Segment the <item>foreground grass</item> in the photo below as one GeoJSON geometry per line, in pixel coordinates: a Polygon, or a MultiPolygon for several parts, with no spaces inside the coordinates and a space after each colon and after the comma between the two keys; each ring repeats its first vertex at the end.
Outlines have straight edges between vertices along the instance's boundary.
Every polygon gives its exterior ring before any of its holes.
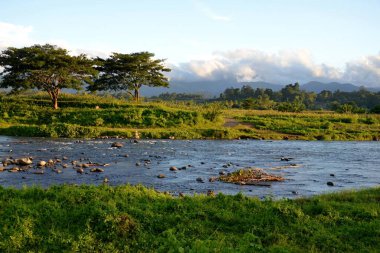
{"type": "Polygon", "coordinates": [[[0,252],[7,252],[233,252],[376,252],[380,247],[380,187],[356,192],[345,192],[319,196],[307,199],[273,201],[269,200],[263,201],[246,197],[242,195],[230,196],[219,194],[215,197],[200,196],[178,198],[139,186],[55,186],[47,189],[35,188],[25,188],[20,190],[0,188],[0,252]]]}

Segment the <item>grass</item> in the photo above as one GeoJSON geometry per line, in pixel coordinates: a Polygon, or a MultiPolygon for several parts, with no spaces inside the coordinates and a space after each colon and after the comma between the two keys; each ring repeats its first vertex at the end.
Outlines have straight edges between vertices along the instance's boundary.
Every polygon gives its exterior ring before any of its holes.
{"type": "Polygon", "coordinates": [[[60,137],[80,138],[85,137],[116,136],[132,137],[136,130],[140,132],[142,138],[166,138],[173,137],[179,139],[231,139],[242,138],[265,139],[336,140],[380,140],[380,116],[373,114],[343,114],[319,111],[296,113],[282,112],[267,110],[263,111],[249,110],[224,109],[222,105],[217,103],[201,104],[186,102],[151,102],[135,103],[109,97],[102,97],[86,94],[63,94],[59,104],[61,108],[57,110],[53,110],[47,97],[42,93],[34,93],[27,95],[0,97],[0,135],[25,136],[60,137]],[[224,122],[234,120],[232,125],[225,125],[224,122]]]}
{"type": "Polygon", "coordinates": [[[273,201],[269,199],[264,201],[240,195],[230,196],[219,194],[214,197],[199,195],[179,198],[139,186],[65,186],[52,186],[46,189],[31,187],[20,189],[0,188],[0,252],[7,252],[376,252],[380,247],[380,188],[330,194],[304,199],[273,201]]]}

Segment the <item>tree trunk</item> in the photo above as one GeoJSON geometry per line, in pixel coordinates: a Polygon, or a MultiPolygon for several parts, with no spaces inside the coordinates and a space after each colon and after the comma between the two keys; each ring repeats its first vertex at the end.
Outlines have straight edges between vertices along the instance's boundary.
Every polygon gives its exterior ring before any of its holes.
{"type": "Polygon", "coordinates": [[[140,97],[139,90],[140,89],[135,89],[134,92],[134,98],[135,102],[139,102],[140,97]]]}
{"type": "Polygon", "coordinates": [[[58,100],[59,90],[55,90],[53,91],[47,91],[49,94],[51,98],[52,104],[54,109],[58,109],[58,100]]]}
{"type": "Polygon", "coordinates": [[[58,109],[58,100],[57,96],[55,96],[52,98],[53,106],[54,109],[58,109]]]}

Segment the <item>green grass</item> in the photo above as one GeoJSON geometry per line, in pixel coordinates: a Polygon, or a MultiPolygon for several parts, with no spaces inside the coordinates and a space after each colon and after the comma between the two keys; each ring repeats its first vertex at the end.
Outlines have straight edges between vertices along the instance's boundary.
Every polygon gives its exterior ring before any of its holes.
{"type": "Polygon", "coordinates": [[[229,196],[219,194],[214,197],[202,195],[180,198],[158,192],[139,186],[70,186],[54,186],[47,189],[28,187],[19,190],[0,187],[0,252],[7,252],[377,252],[380,247],[380,188],[369,189],[356,192],[347,192],[324,195],[306,199],[272,201],[268,200],[262,201],[241,195],[229,196]]]}
{"type": "Polygon", "coordinates": [[[32,93],[28,95],[8,96],[0,97],[0,135],[55,137],[68,137],[72,138],[110,136],[116,136],[133,137],[136,130],[140,132],[142,138],[166,138],[173,137],[179,139],[232,139],[241,138],[266,139],[334,140],[367,140],[380,139],[380,116],[373,114],[343,114],[319,111],[296,113],[281,112],[268,110],[264,111],[224,109],[222,104],[218,103],[198,104],[187,102],[149,102],[135,103],[109,97],[103,97],[86,94],[63,94],[59,104],[61,108],[57,110],[51,109],[50,102],[44,93],[32,93]],[[234,119],[235,123],[233,126],[224,126],[226,119],[234,119]]]}

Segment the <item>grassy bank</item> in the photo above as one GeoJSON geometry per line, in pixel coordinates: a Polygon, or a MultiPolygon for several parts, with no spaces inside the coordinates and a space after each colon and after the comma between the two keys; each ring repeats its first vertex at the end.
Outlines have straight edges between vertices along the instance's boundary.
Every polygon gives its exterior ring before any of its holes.
{"type": "Polygon", "coordinates": [[[87,94],[81,95],[66,94],[62,96],[59,110],[50,109],[50,102],[44,94],[39,93],[28,96],[24,95],[0,97],[0,135],[54,137],[68,137],[72,138],[87,137],[116,136],[133,137],[136,129],[142,138],[166,138],[173,137],[177,139],[200,139],[204,138],[219,139],[232,139],[241,138],[264,139],[336,140],[380,140],[380,116],[373,114],[341,114],[329,112],[319,112],[291,113],[266,110],[262,111],[225,109],[221,104],[201,104],[172,102],[168,103],[147,102],[138,104],[109,97],[101,97],[87,94]]]}
{"type": "Polygon", "coordinates": [[[219,194],[215,198],[202,195],[179,198],[142,187],[124,186],[115,187],[103,186],[55,186],[47,189],[25,188],[20,190],[0,188],[0,252],[167,252],[376,252],[380,247],[380,203],[380,187],[356,192],[345,192],[319,196],[307,199],[273,201],[269,200],[263,201],[238,195],[230,196],[219,194]]]}

